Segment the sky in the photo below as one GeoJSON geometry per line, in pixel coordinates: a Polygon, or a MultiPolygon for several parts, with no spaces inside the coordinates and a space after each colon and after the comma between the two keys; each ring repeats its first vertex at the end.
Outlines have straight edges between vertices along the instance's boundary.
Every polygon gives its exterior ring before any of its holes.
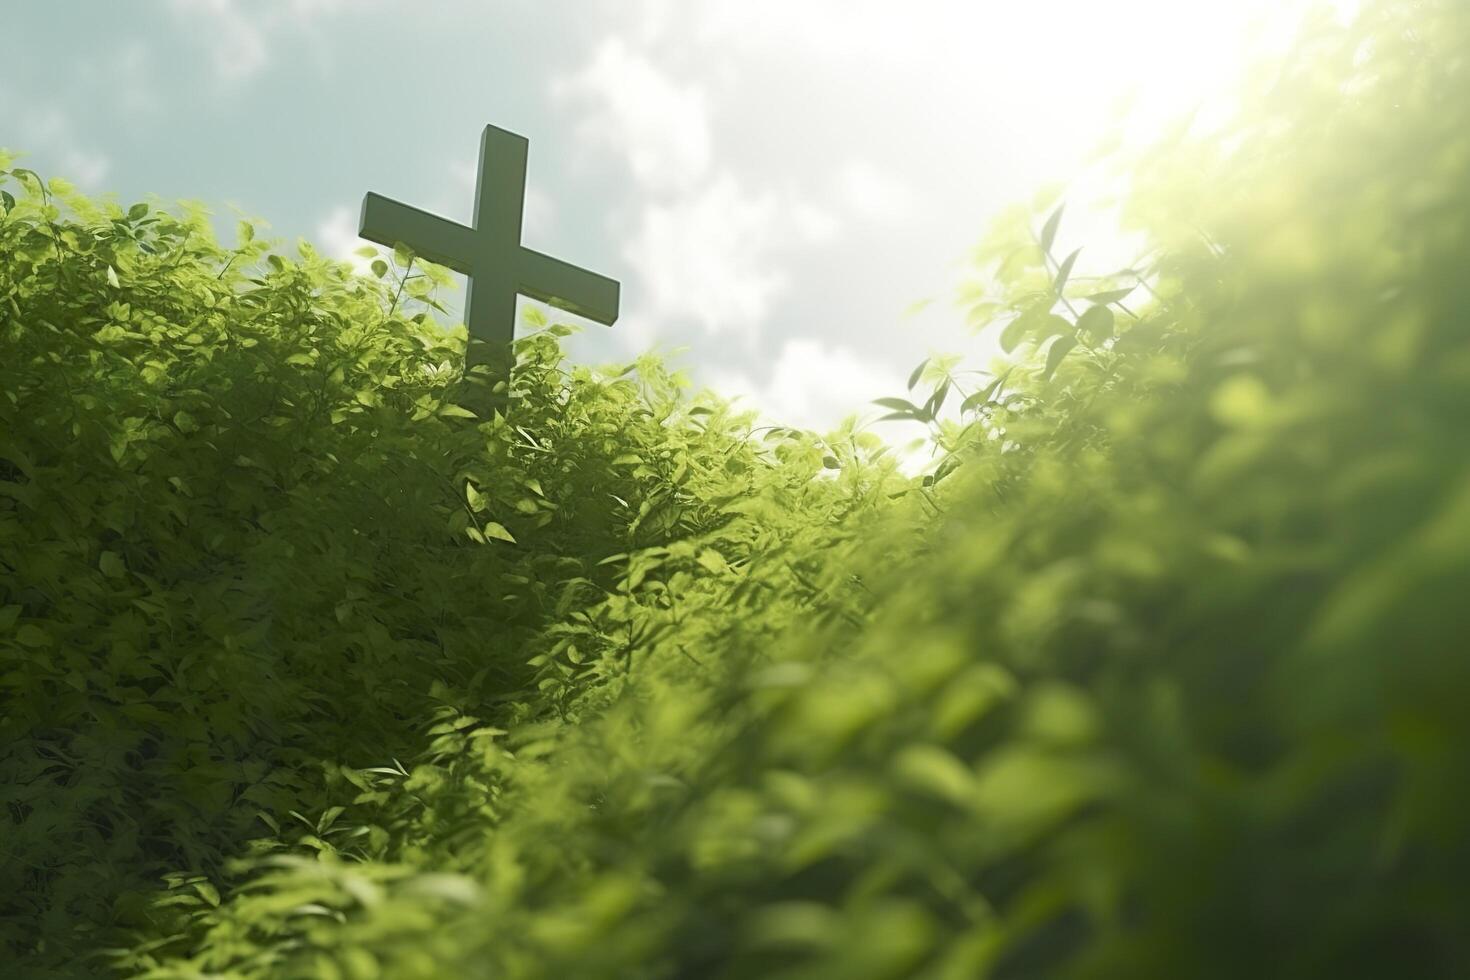
{"type": "MultiPolygon", "coordinates": [[[[972,334],[954,297],[990,217],[1055,180],[1082,188],[1093,148],[1114,131],[1141,140],[1174,115],[1229,87],[1250,42],[1283,38],[1306,0],[1009,0],[419,0],[9,0],[0,11],[0,146],[26,154],[21,164],[126,202],[203,200],[230,230],[237,212],[269,223],[265,236],[308,241],[344,260],[365,243],[355,236],[363,193],[371,190],[467,224],[472,207],[479,134],[487,122],[530,139],[523,244],[621,281],[622,315],[612,329],[589,322],[568,349],[575,361],[625,361],[653,347],[667,353],[694,378],[787,424],[827,429],[852,412],[877,416],[870,399],[902,393],[909,370],[929,353],[956,352],[983,363],[994,353],[992,336],[972,334]]],[[[1105,274],[1129,263],[1128,244],[1100,213],[1067,222],[1058,246],[1087,248],[1080,265],[1105,274]]]]}

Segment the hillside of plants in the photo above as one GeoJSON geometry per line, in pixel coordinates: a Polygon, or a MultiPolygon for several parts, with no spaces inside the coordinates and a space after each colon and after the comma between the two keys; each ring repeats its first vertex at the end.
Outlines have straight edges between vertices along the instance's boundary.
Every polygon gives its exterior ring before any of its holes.
{"type": "Polygon", "coordinates": [[[0,976],[27,978],[800,978],[805,979],[1470,977],[1470,98],[1470,8],[1457,0],[1381,1],[1349,23],[1316,18],[1287,56],[1260,67],[1224,129],[1179,128],[1128,161],[1124,217],[1149,250],[1129,271],[1090,268],[1058,200],[1019,205],[978,236],[968,318],[1006,351],[993,366],[930,358],[902,392],[873,392],[887,413],[926,425],[933,459],[920,474],[898,463],[881,423],[817,433],[766,425],[650,357],[602,369],[567,362],[557,322],[526,323],[508,385],[465,367],[466,334],[439,326],[444,272],[399,249],[362,275],[312,249],[264,241],[247,222],[227,244],[202,208],[112,203],[0,159],[0,976]]]}

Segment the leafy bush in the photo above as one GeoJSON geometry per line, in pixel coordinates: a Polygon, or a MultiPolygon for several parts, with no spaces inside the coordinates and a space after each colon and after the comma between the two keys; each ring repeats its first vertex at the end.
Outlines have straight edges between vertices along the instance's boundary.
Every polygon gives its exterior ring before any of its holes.
{"type": "Polygon", "coordinates": [[[64,221],[34,187],[4,220],[6,317],[5,487],[6,721],[8,940],[35,960],[70,964],[88,942],[118,971],[158,977],[718,976],[769,977],[1459,976],[1469,970],[1469,699],[1470,483],[1462,421],[1470,415],[1470,104],[1470,10],[1438,0],[1374,5],[1348,28],[1323,20],[1256,89],[1230,132],[1178,136],[1134,164],[1130,215],[1158,247],[1149,267],[1097,283],[1052,254],[1061,212],[1004,220],[988,240],[976,319],[999,330],[1016,363],[976,385],[944,361],[917,372],[933,391],[888,407],[931,422],[945,458],[928,476],[904,482],[868,436],[780,431],[760,443],[708,395],[691,402],[650,362],[633,378],[559,369],[553,337],[523,341],[510,421],[457,418],[454,344],[394,312],[387,291],[311,257],[245,278],[261,247],[221,252],[192,220],[74,206],[64,221]],[[965,404],[958,421],[939,417],[952,392],[965,404]],[[481,542],[492,520],[516,540],[481,542]]]}
{"type": "Polygon", "coordinates": [[[521,340],[511,414],[482,422],[459,403],[462,343],[403,309],[439,276],[400,266],[397,284],[360,279],[302,245],[299,263],[268,252],[246,223],[234,250],[214,244],[204,215],[96,205],[23,169],[11,171],[0,238],[4,357],[0,362],[0,544],[5,710],[1,792],[8,810],[0,935],[11,949],[74,954],[99,924],[143,922],[143,895],[174,867],[198,869],[192,890],[214,900],[209,878],[244,839],[312,806],[325,787],[364,782],[340,763],[368,766],[417,752],[424,718],[451,705],[552,705],[582,679],[625,674],[638,636],[598,634],[588,615],[637,582],[610,556],[677,544],[691,565],[776,544],[736,540],[719,500],[785,489],[793,521],[861,507],[885,477],[851,444],[843,479],[810,483],[823,453],[810,438],[786,432],[760,446],[721,404],[681,399],[682,381],[648,360],[618,376],[558,368],[557,326],[521,340]],[[564,641],[579,622],[589,641],[564,641]]]}

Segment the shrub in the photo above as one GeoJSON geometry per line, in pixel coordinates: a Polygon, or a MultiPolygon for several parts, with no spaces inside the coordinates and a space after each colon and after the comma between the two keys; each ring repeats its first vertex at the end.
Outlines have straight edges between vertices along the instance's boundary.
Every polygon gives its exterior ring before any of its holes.
{"type": "MultiPolygon", "coordinates": [[[[463,336],[444,335],[423,314],[439,270],[418,271],[402,254],[391,283],[359,278],[301,245],[299,262],[270,251],[244,223],[236,249],[217,246],[203,214],[97,204],[17,168],[0,203],[0,301],[4,355],[0,360],[0,619],[5,701],[0,787],[9,815],[0,875],[0,937],[11,951],[72,956],[104,925],[144,922],[144,896],[167,870],[191,868],[190,888],[212,900],[222,857],[316,801],[347,764],[370,766],[419,751],[424,718],[455,704],[511,713],[558,702],[584,677],[625,674],[634,636],[570,646],[555,630],[583,620],[630,581],[614,555],[673,545],[708,563],[724,544],[733,562],[749,542],[734,540],[719,500],[804,485],[823,453],[810,438],[788,432],[759,445],[722,403],[682,396],[683,381],[648,358],[620,373],[561,368],[555,325],[521,340],[510,413],[481,421],[461,404],[463,336]]],[[[886,471],[849,446],[850,476],[791,491],[789,520],[863,506],[886,471]]]]}

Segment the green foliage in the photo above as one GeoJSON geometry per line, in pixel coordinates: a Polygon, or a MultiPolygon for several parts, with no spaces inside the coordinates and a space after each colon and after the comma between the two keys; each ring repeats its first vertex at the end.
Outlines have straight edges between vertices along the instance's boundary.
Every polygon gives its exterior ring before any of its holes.
{"type": "Polygon", "coordinates": [[[829,520],[866,505],[891,469],[872,440],[834,448],[794,432],[759,445],[721,403],[682,396],[683,381],[647,359],[622,371],[562,370],[555,324],[522,339],[509,417],[475,418],[473,393],[459,378],[463,343],[407,309],[432,302],[433,269],[415,276],[401,261],[385,283],[357,278],[304,245],[288,260],[242,223],[237,249],[215,245],[204,216],[95,204],[23,170],[12,170],[0,226],[0,344],[0,685],[0,790],[7,812],[0,868],[0,942],[14,954],[69,957],[107,928],[173,921],[179,911],[218,905],[222,863],[251,837],[312,811],[312,843],[383,849],[386,829],[322,820],[344,789],[367,793],[389,776],[353,770],[421,752],[443,710],[471,706],[505,720],[552,712],[594,677],[611,686],[630,670],[641,636],[600,630],[623,607],[654,601],[697,568],[742,569],[757,553],[823,545],[829,520]],[[788,513],[763,535],[731,512],[779,500],[788,513]],[[186,867],[160,907],[146,901],[166,871],[186,867]],[[824,454],[844,459],[838,479],[811,482],[824,454]],[[781,527],[801,522],[802,532],[782,543],[781,527]]]}
{"type": "Polygon", "coordinates": [[[946,358],[922,364],[890,411],[928,424],[942,458],[922,478],[898,479],[870,434],[756,433],[646,360],[626,374],[561,370],[552,328],[521,342],[511,418],[463,419],[453,342],[397,309],[394,283],[352,278],[317,257],[271,263],[259,242],[221,251],[196,219],[105,210],[75,198],[65,219],[28,176],[1,226],[5,358],[0,656],[5,657],[6,942],[38,964],[91,962],[147,977],[1033,977],[1458,976],[1470,971],[1469,711],[1470,478],[1462,422],[1470,416],[1470,102],[1470,10],[1441,1],[1372,6],[1353,27],[1318,24],[1225,134],[1182,134],[1137,162],[1130,214],[1157,246],[1148,264],[1099,282],[1052,255],[1063,211],[1011,215],[984,245],[974,316],[1019,355],[978,381],[946,358]]]}

